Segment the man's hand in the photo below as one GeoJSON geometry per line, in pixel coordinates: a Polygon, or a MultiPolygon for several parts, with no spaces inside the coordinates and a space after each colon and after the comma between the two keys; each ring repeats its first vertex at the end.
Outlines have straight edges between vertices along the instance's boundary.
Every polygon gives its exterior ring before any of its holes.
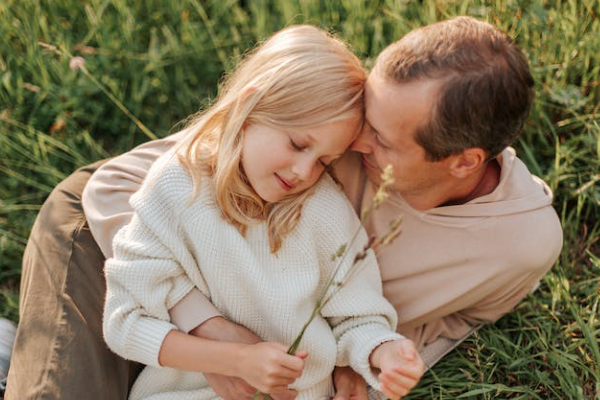
{"type": "Polygon", "coordinates": [[[396,400],[406,396],[419,381],[425,371],[425,365],[417,351],[413,342],[406,338],[383,343],[374,350],[370,357],[370,362],[372,366],[381,370],[378,378],[381,383],[382,391],[389,399],[396,400]]]}
{"type": "MultiPolygon", "coordinates": [[[[222,317],[215,317],[208,320],[189,332],[189,334],[207,339],[252,344],[262,342],[262,339],[246,328],[229,321],[222,317]]],[[[204,374],[209,384],[216,394],[226,400],[250,400],[257,390],[243,380],[239,378],[216,374],[204,374]]],[[[294,400],[297,394],[294,390],[285,389],[270,394],[274,400],[294,400]]]]}
{"type": "Polygon", "coordinates": [[[366,385],[366,383],[362,377],[349,367],[336,367],[333,374],[334,381],[336,392],[333,400],[368,400],[366,385]]]}

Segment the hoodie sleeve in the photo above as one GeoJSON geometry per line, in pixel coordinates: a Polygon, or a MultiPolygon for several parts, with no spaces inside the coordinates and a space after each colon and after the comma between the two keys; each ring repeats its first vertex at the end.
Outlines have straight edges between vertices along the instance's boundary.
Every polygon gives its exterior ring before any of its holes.
{"type": "MultiPolygon", "coordinates": [[[[143,144],[130,151],[108,161],[94,173],[86,185],[82,197],[82,205],[91,232],[98,245],[107,259],[113,256],[113,240],[118,231],[132,220],[133,210],[129,201],[132,195],[140,189],[148,172],[155,161],[184,138],[185,130],[162,139],[151,141],[143,144]]],[[[188,332],[212,317],[221,315],[208,299],[198,290],[194,289],[170,310],[171,320],[181,331],[188,332]]]]}
{"type": "Polygon", "coordinates": [[[151,167],[156,160],[174,146],[183,136],[183,131],[166,138],[145,143],[128,152],[109,160],[94,173],[86,185],[82,195],[82,203],[84,212],[93,236],[106,258],[110,258],[112,254],[112,242],[117,232],[131,220],[133,214],[133,210],[129,202],[132,195],[139,190],[151,167]]]}
{"type": "MultiPolygon", "coordinates": [[[[415,341],[419,347],[431,343],[439,337],[454,339],[460,339],[476,325],[494,322],[512,310],[520,301],[537,288],[540,281],[556,261],[562,248],[563,239],[561,226],[553,209],[549,206],[530,215],[525,219],[524,215],[519,218],[521,224],[511,223],[511,228],[520,234],[507,246],[502,242],[485,248],[486,256],[483,261],[490,260],[486,265],[480,264],[472,267],[484,268],[491,274],[477,285],[468,291],[469,303],[455,302],[453,312],[427,322],[420,326],[402,332],[415,341]]],[[[508,228],[501,230],[498,224],[494,227],[500,232],[509,232],[508,228]]]]}

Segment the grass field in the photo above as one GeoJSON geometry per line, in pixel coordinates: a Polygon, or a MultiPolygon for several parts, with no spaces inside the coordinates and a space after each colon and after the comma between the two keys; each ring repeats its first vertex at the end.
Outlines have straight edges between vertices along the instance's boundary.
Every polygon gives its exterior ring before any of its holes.
{"type": "Polygon", "coordinates": [[[435,1],[382,0],[368,2],[348,0],[325,1],[311,0],[188,0],[174,1],[76,0],[30,1],[4,0],[0,4],[0,316],[18,320],[18,290],[21,256],[37,211],[53,187],[77,167],[122,152],[150,138],[166,136],[176,123],[208,102],[215,93],[217,81],[249,47],[276,30],[293,23],[310,23],[331,29],[344,38],[368,66],[382,48],[411,29],[452,16],[465,14],[487,20],[509,32],[527,53],[536,83],[537,99],[521,140],[516,144],[517,152],[533,172],[547,181],[555,193],[554,205],[564,226],[565,242],[563,251],[552,272],[545,277],[539,290],[493,326],[487,326],[429,372],[410,399],[600,399],[599,303],[600,299],[600,56],[600,1],[500,0],[490,2],[457,0],[435,1]],[[72,56],[84,57],[88,73],[68,68],[72,56]]]}

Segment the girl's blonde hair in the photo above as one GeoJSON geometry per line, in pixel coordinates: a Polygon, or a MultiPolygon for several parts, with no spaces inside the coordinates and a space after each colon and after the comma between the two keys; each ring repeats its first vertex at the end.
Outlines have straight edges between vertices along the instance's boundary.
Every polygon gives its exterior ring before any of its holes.
{"type": "Polygon", "coordinates": [[[189,134],[179,153],[179,161],[191,177],[194,185],[193,199],[199,195],[201,176],[211,175],[217,204],[225,220],[232,224],[244,235],[249,224],[266,220],[271,249],[274,254],[281,246],[283,237],[295,227],[300,217],[302,204],[310,194],[310,190],[274,203],[267,203],[261,199],[248,182],[242,167],[241,158],[245,126],[257,123],[280,129],[311,127],[352,117],[359,119],[363,116],[363,90],[366,74],[359,59],[351,53],[341,40],[313,26],[290,26],[276,33],[245,57],[234,72],[221,83],[218,98],[210,108],[193,116],[189,125],[189,134]]]}

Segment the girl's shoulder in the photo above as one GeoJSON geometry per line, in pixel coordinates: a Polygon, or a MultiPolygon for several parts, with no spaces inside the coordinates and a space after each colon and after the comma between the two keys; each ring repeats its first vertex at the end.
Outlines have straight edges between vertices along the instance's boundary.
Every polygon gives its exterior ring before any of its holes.
{"type": "Polygon", "coordinates": [[[180,207],[189,203],[194,189],[193,181],[187,171],[181,165],[177,154],[175,150],[171,149],[156,160],[150,169],[140,189],[132,198],[132,203],[156,203],[171,207],[180,207]]]}
{"type": "Polygon", "coordinates": [[[312,223],[320,225],[331,223],[338,225],[355,226],[359,223],[358,217],[355,212],[350,202],[344,193],[340,184],[337,183],[330,175],[326,173],[315,186],[313,195],[309,197],[303,206],[302,213],[302,219],[305,219],[307,223],[312,223]]]}

